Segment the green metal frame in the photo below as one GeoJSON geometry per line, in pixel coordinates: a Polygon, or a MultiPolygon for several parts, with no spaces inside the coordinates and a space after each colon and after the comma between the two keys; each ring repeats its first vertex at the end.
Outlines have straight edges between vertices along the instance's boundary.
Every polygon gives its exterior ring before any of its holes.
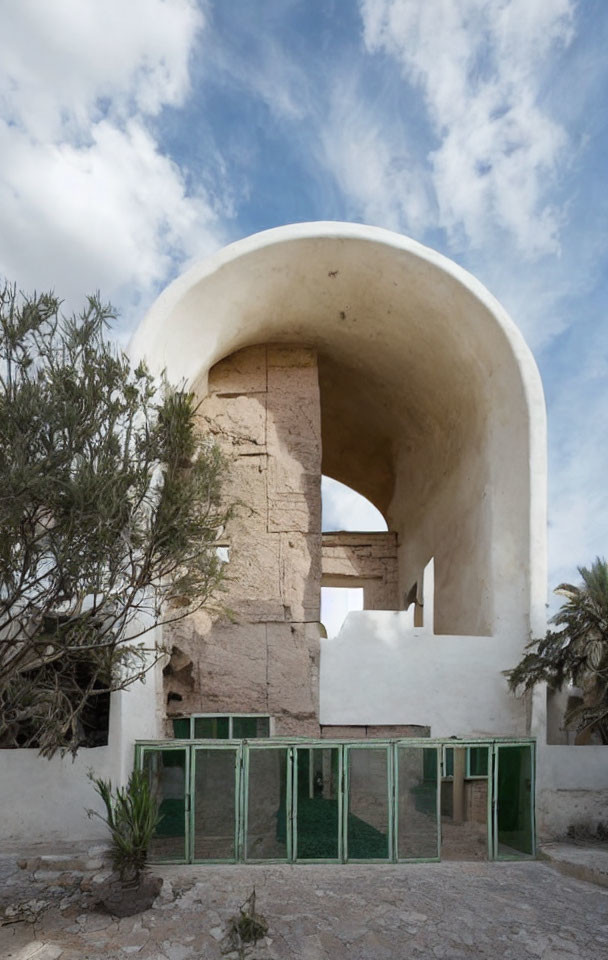
{"type": "Polygon", "coordinates": [[[192,748],[192,761],[190,768],[189,832],[188,861],[192,863],[235,863],[240,861],[240,834],[241,818],[240,814],[241,792],[242,743],[236,742],[230,746],[224,741],[219,742],[214,740],[203,743],[195,742],[192,748]],[[196,771],[197,753],[205,750],[234,751],[234,805],[235,809],[234,820],[234,858],[195,858],[196,779],[196,771]]]}
{"type": "MultiPolygon", "coordinates": [[[[190,740],[194,740],[195,724],[196,719],[228,719],[229,733],[228,740],[232,740],[233,724],[234,719],[268,719],[270,729],[272,726],[272,718],[270,714],[264,713],[197,713],[182,717],[178,717],[173,719],[185,720],[189,721],[190,727],[190,740]]],[[[271,733],[269,738],[264,737],[259,739],[273,739],[271,733]]]]}
{"type": "Polygon", "coordinates": [[[492,829],[493,838],[492,859],[500,861],[512,861],[535,858],[537,849],[536,834],[535,795],[536,767],[536,743],[531,740],[504,740],[494,742],[493,750],[492,829]],[[515,854],[499,854],[498,829],[498,789],[499,755],[501,749],[511,747],[529,747],[531,752],[530,763],[531,784],[530,789],[530,825],[532,848],[531,853],[519,852],[515,854]]]}
{"type": "Polygon", "coordinates": [[[293,766],[292,806],[293,810],[292,823],[292,847],[294,863],[339,863],[344,862],[344,840],[343,836],[344,812],[343,798],[344,790],[344,743],[327,740],[312,740],[305,743],[299,742],[292,747],[293,759],[293,766]],[[299,769],[297,761],[298,750],[313,750],[316,749],[338,749],[338,775],[339,779],[338,786],[338,858],[303,858],[297,856],[298,846],[298,783],[299,769]]]}
{"type": "Polygon", "coordinates": [[[243,741],[244,755],[244,788],[241,792],[242,798],[242,815],[241,822],[243,827],[241,852],[243,863],[278,863],[293,862],[293,803],[292,799],[293,763],[293,748],[283,741],[279,743],[257,740],[253,742],[243,741]],[[286,818],[286,858],[252,858],[247,855],[247,848],[249,813],[249,776],[251,752],[284,750],[286,754],[286,794],[285,798],[286,818]]]}
{"type": "Polygon", "coordinates": [[[343,863],[386,863],[394,861],[394,806],[393,799],[395,791],[394,784],[394,750],[390,749],[390,741],[348,741],[343,752],[343,813],[342,817],[343,831],[343,863]],[[350,766],[348,761],[351,753],[355,750],[385,750],[387,766],[387,818],[388,846],[386,858],[357,858],[349,856],[348,845],[348,833],[350,790],[350,766]]]}
{"type": "Polygon", "coordinates": [[[409,738],[363,741],[318,739],[291,737],[272,737],[250,740],[182,740],[138,741],[135,746],[135,766],[142,770],[146,753],[185,750],[185,788],[184,858],[167,858],[157,862],[206,864],[243,862],[250,863],[341,863],[438,862],[441,857],[441,784],[443,779],[445,747],[482,747],[488,750],[488,775],[466,779],[487,780],[487,835],[489,860],[507,860],[532,859],[536,854],[534,798],[535,794],[535,742],[530,738],[470,738],[459,740],[440,738],[409,738]],[[298,767],[297,760],[298,750],[338,749],[338,858],[297,858],[298,840],[298,767]],[[195,785],[197,754],[202,750],[232,750],[235,756],[234,785],[235,794],[234,857],[223,859],[195,859],[195,785]],[[399,750],[408,748],[437,750],[437,792],[436,797],[437,855],[433,857],[399,858],[399,750]],[[363,859],[348,856],[348,824],[350,793],[350,759],[352,750],[369,750],[384,750],[386,754],[386,767],[388,854],[386,858],[363,859]],[[286,815],[286,856],[282,858],[254,858],[247,855],[250,762],[252,751],[284,750],[286,755],[285,809],[286,815]],[[528,747],[531,751],[531,808],[532,854],[505,855],[498,852],[497,804],[499,751],[501,747],[528,747]]]}
{"type": "Polygon", "coordinates": [[[424,743],[408,741],[400,741],[395,743],[394,754],[394,791],[395,789],[393,808],[394,825],[393,829],[394,845],[394,851],[393,862],[413,863],[418,862],[438,862],[441,858],[441,796],[443,749],[441,745],[433,743],[429,746],[424,743]],[[436,780],[436,813],[437,835],[437,853],[436,857],[406,858],[399,857],[399,751],[408,749],[436,750],[437,771],[436,780]]]}
{"type": "Polygon", "coordinates": [[[135,744],[135,768],[142,770],[144,765],[145,753],[152,753],[185,751],[184,782],[184,858],[163,858],[153,862],[172,863],[179,863],[190,862],[190,812],[191,802],[190,779],[190,766],[191,754],[188,741],[162,741],[162,747],[156,744],[135,744]]]}

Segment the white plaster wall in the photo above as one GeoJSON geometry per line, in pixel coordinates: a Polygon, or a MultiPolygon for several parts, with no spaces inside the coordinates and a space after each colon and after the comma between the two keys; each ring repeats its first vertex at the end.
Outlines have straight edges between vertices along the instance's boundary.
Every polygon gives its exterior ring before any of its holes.
{"type": "Polygon", "coordinates": [[[110,746],[80,750],[76,758],[55,756],[50,761],[40,757],[36,749],[4,750],[0,752],[0,809],[2,813],[2,842],[17,842],[25,848],[41,842],[94,840],[107,837],[107,831],[98,817],[88,818],[85,810],[92,808],[101,811],[102,806],[87,775],[90,770],[102,778],[112,777],[114,772],[110,746]]]}
{"type": "Polygon", "coordinates": [[[410,627],[411,618],[404,612],[359,611],[349,613],[338,636],[321,639],[320,687],[320,723],[331,725],[365,724],[370,725],[429,725],[433,736],[525,736],[526,718],[522,703],[509,694],[502,671],[512,664],[515,650],[506,637],[435,636],[430,629],[410,627]]]}
{"type": "Polygon", "coordinates": [[[608,746],[584,746],[550,745],[539,742],[537,749],[537,818],[540,837],[564,836],[569,826],[582,826],[595,832],[599,823],[608,828],[608,746]]]}
{"type": "Polygon", "coordinates": [[[1,841],[28,845],[58,841],[87,841],[107,838],[107,829],[98,817],[87,818],[86,809],[104,810],[88,777],[89,772],[120,785],[125,784],[133,767],[134,740],[161,737],[160,722],[161,714],[157,702],[159,665],[147,674],[145,683],[138,682],[111,696],[108,746],[80,749],[75,758],[57,755],[49,760],[39,756],[37,749],[0,750],[0,809],[2,813],[1,841]]]}
{"type": "MultiPolygon", "coordinates": [[[[162,725],[164,711],[162,701],[162,659],[149,669],[144,680],[132,684],[125,689],[112,694],[110,709],[109,745],[111,749],[114,777],[120,784],[125,784],[133,768],[134,760],[134,742],[140,739],[162,739],[164,735],[162,725]]],[[[152,650],[161,644],[162,632],[160,628],[156,628],[145,636],[146,645],[152,650]]]]}

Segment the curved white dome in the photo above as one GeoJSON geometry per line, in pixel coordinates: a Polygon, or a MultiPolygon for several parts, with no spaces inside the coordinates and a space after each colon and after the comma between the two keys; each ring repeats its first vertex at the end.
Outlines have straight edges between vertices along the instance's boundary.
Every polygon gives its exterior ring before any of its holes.
{"type": "Polygon", "coordinates": [[[318,350],[323,426],[323,472],[357,489],[386,515],[391,527],[399,532],[405,567],[420,569],[434,555],[438,604],[435,620],[438,632],[456,617],[459,633],[488,633],[504,618],[544,623],[545,573],[545,418],[542,388],[536,364],[519,331],[493,296],[470,274],[436,252],[391,231],[351,223],[321,222],[283,226],[238,241],[192,267],[163,291],[137,331],[131,346],[132,355],[144,355],[154,370],[165,369],[171,382],[186,381],[204,394],[207,372],[214,363],[246,345],[279,341],[312,345],[318,350]]]}

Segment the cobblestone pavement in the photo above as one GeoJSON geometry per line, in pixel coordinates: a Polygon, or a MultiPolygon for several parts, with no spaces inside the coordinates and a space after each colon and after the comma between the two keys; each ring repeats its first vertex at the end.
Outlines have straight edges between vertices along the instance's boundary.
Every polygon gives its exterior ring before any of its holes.
{"type": "Polygon", "coordinates": [[[482,862],[399,865],[263,866],[154,867],[166,882],[152,909],[135,917],[117,920],[91,907],[89,890],[102,875],[90,873],[80,890],[82,876],[66,871],[18,870],[14,858],[0,859],[0,919],[15,919],[22,910],[23,919],[0,927],[0,958],[6,960],[124,960],[131,956],[140,960],[220,960],[227,922],[256,885],[257,906],[268,922],[268,937],[245,954],[253,960],[321,960],[364,960],[435,958],[492,958],[496,960],[573,960],[605,960],[608,956],[608,890],[561,874],[544,862],[486,863],[482,862]]]}

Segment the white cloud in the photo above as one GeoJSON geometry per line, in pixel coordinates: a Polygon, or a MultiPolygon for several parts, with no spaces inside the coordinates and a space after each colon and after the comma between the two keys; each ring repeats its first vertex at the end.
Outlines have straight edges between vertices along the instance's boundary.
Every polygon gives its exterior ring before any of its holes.
{"type": "Polygon", "coordinates": [[[183,171],[163,153],[151,122],[163,107],[183,105],[189,90],[189,62],[197,32],[203,27],[203,17],[194,0],[104,0],[103,5],[94,0],[23,0],[0,14],[4,54],[0,64],[0,205],[3,211],[3,232],[0,241],[0,272],[26,289],[52,287],[75,308],[85,294],[97,289],[124,309],[144,304],[167,278],[175,261],[182,262],[215,248],[220,240],[213,200],[201,189],[189,191],[183,171]]]}
{"type": "Polygon", "coordinates": [[[385,53],[397,59],[407,80],[421,89],[439,146],[430,153],[431,175],[439,209],[439,223],[456,243],[460,238],[479,248],[500,228],[513,239],[520,252],[531,258],[559,251],[560,212],[547,199],[547,192],[567,144],[566,132],[544,110],[541,97],[545,63],[551,53],[571,40],[572,0],[435,0],[430,4],[414,0],[360,0],[367,51],[385,53]]]}
{"type": "Polygon", "coordinates": [[[327,531],[387,531],[387,524],[379,510],[364,497],[345,485],[325,476],[322,479],[322,530],[327,531]]]}
{"type": "Polygon", "coordinates": [[[4,115],[40,139],[55,139],[61,131],[82,127],[85,133],[92,119],[97,119],[108,109],[112,114],[127,116],[136,111],[155,115],[164,104],[180,105],[189,89],[188,64],[194,35],[204,25],[201,11],[192,0],[102,0],[21,0],[4,8],[2,19],[2,53],[0,90],[5,104],[4,115]]]}
{"type": "Polygon", "coordinates": [[[428,178],[408,149],[407,138],[397,119],[389,130],[366,99],[351,75],[334,82],[327,115],[323,117],[319,125],[319,139],[322,165],[331,172],[350,205],[351,214],[368,223],[399,231],[405,228],[416,235],[429,227],[436,216],[428,188],[428,178]]]}

